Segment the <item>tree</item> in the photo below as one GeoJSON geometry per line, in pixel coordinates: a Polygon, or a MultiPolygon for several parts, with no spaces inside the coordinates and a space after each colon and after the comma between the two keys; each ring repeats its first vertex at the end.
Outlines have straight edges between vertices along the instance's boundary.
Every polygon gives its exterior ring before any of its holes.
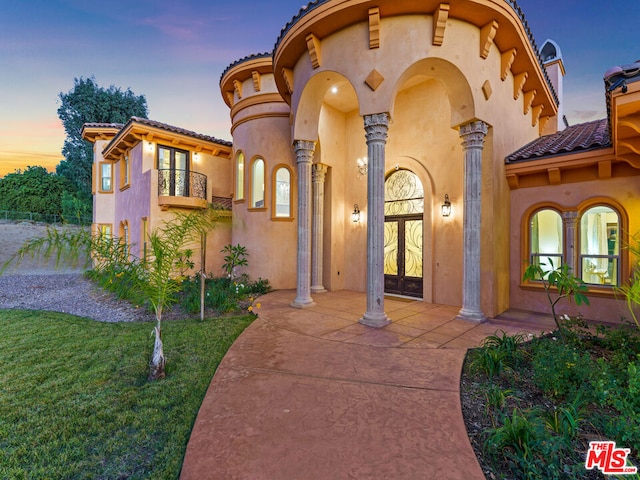
{"type": "Polygon", "coordinates": [[[63,210],[62,199],[66,190],[70,188],[70,182],[64,177],[50,173],[42,166],[29,166],[23,171],[18,170],[0,179],[0,210],[13,210],[21,212],[31,212],[46,215],[61,215],[63,210]]]}
{"type": "Polygon", "coordinates": [[[548,258],[548,265],[543,262],[539,264],[530,264],[525,270],[523,277],[523,281],[530,281],[541,280],[551,308],[554,320],[561,338],[565,340],[563,331],[555,308],[557,303],[565,297],[571,302],[572,298],[578,306],[582,304],[589,305],[589,300],[585,293],[588,289],[582,280],[574,276],[570,271],[569,266],[565,264],[554,266],[552,258],[548,258]]]}
{"type": "Polygon", "coordinates": [[[57,167],[56,173],[69,179],[78,191],[78,199],[85,202],[91,198],[91,182],[93,155],[93,146],[82,138],[81,133],[84,123],[125,123],[133,116],[147,118],[148,108],[144,95],[136,96],[129,88],[125,91],[112,85],[108,88],[99,87],[94,77],[86,78],[74,78],[74,87],[68,92],[59,94],[61,104],[57,111],[59,117],[63,124],[67,136],[65,140],[62,152],[65,158],[57,167]]]}

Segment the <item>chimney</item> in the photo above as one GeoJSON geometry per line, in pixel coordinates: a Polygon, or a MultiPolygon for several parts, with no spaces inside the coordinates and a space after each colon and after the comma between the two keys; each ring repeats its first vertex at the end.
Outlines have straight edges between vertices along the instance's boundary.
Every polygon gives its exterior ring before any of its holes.
{"type": "Polygon", "coordinates": [[[556,92],[559,102],[558,109],[558,113],[554,124],[550,121],[545,128],[545,133],[555,133],[566,128],[566,122],[563,105],[563,78],[565,74],[565,69],[560,48],[552,39],[547,39],[544,43],[540,51],[542,61],[552,85],[556,92]]]}

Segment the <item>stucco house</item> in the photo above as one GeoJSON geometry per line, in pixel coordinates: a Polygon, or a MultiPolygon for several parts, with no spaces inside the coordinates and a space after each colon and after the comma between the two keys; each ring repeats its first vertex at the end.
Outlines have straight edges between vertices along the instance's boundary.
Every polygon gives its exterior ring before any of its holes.
{"type": "MultiPolygon", "coordinates": [[[[420,0],[316,0],[303,7],[283,28],[271,52],[247,56],[231,64],[220,76],[220,91],[230,110],[232,144],[193,136],[193,151],[200,145],[212,159],[208,175],[216,179],[216,195],[232,197],[231,241],[246,246],[251,255],[248,274],[269,279],[275,289],[292,289],[292,307],[304,308],[325,291],[346,289],[364,292],[368,301],[361,322],[374,327],[389,323],[384,307],[385,295],[399,295],[460,307],[459,316],[474,322],[498,316],[510,308],[547,313],[549,306],[540,282],[522,283],[522,272],[529,262],[552,260],[568,264],[589,286],[590,308],[581,312],[589,319],[615,321],[626,313],[613,288],[628,279],[632,265],[624,245],[640,227],[640,72],[633,65],[608,71],[603,88],[609,118],[569,127],[563,113],[563,59],[559,46],[549,39],[539,49],[515,0],[420,0]]],[[[144,141],[123,130],[152,126],[138,119],[123,128],[87,125],[85,138],[96,140],[96,178],[100,179],[102,160],[113,163],[116,176],[129,147],[136,151],[148,170],[159,164],[159,149],[145,153],[144,141]],[[92,129],[113,130],[101,145],[92,129]]],[[[95,223],[101,225],[106,214],[115,226],[123,219],[117,199],[101,203],[99,189],[96,193],[95,223]]],[[[154,200],[127,201],[127,208],[161,208],[154,200]]]]}
{"type": "MultiPolygon", "coordinates": [[[[90,123],[83,126],[82,137],[94,144],[94,155],[92,187],[94,197],[93,214],[93,230],[118,237],[130,248],[130,253],[138,258],[146,258],[148,234],[171,218],[176,210],[187,212],[193,209],[206,207],[208,203],[214,203],[222,209],[231,208],[230,190],[231,174],[230,158],[232,147],[230,142],[151,120],[133,117],[125,124],[106,124],[90,123]]],[[[212,235],[207,235],[206,251],[218,253],[231,240],[231,225],[222,222],[212,235]]],[[[220,260],[210,253],[207,256],[207,271],[220,270],[220,260]]],[[[195,250],[193,259],[199,258],[199,253],[195,250]]]]}

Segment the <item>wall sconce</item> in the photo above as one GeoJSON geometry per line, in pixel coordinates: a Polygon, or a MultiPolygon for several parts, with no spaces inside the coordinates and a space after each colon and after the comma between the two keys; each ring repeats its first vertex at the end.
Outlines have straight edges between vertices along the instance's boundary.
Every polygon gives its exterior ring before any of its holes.
{"type": "Polygon", "coordinates": [[[360,210],[358,206],[358,204],[354,204],[354,210],[351,215],[352,219],[352,220],[354,223],[358,223],[360,220],[360,210]]]}
{"type": "Polygon", "coordinates": [[[442,217],[446,217],[450,216],[451,212],[451,202],[450,202],[448,194],[445,194],[444,202],[441,207],[442,209],[442,217]]]}
{"type": "Polygon", "coordinates": [[[367,175],[368,169],[368,161],[367,157],[362,157],[364,158],[359,158],[356,160],[357,164],[357,168],[360,176],[364,176],[367,175]]]}

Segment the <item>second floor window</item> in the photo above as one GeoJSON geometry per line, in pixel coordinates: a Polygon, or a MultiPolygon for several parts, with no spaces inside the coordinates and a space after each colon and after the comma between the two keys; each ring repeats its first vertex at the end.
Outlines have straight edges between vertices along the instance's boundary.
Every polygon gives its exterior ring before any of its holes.
{"type": "Polygon", "coordinates": [[[189,196],[189,152],[169,147],[159,145],[157,149],[158,155],[158,166],[160,186],[159,187],[159,194],[166,196],[189,196]]]}
{"type": "Polygon", "coordinates": [[[106,192],[112,192],[112,163],[102,163],[100,169],[100,187],[101,191],[106,192]]]}

